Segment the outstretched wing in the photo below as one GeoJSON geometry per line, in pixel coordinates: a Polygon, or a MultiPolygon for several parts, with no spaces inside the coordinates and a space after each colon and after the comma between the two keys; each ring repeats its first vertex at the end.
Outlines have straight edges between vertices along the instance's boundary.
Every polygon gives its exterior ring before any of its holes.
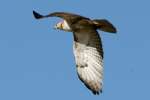
{"type": "Polygon", "coordinates": [[[51,13],[47,15],[42,15],[38,13],[35,11],[33,11],[33,14],[36,19],[40,19],[50,17],[59,17],[64,19],[70,24],[71,24],[77,21],[77,20],[84,19],[90,19],[76,14],[75,14],[64,12],[57,12],[51,13]]]}
{"type": "Polygon", "coordinates": [[[92,29],[83,30],[79,32],[74,32],[74,52],[76,64],[78,76],[80,80],[84,83],[87,88],[91,90],[94,94],[99,94],[99,92],[102,92],[102,88],[103,70],[103,52],[101,40],[99,35],[97,31],[93,29],[92,29]]]}

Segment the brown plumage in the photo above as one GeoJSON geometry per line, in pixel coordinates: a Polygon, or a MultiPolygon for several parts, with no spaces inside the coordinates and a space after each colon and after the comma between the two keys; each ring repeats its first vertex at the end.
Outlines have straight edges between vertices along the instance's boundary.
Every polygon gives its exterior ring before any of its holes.
{"type": "Polygon", "coordinates": [[[63,22],[59,22],[55,27],[55,28],[66,31],[70,31],[73,32],[74,39],[73,48],[75,59],[77,69],[77,73],[79,78],[85,85],[85,86],[93,92],[93,94],[99,94],[99,92],[102,92],[103,71],[103,51],[101,39],[97,31],[97,29],[99,29],[106,32],[116,33],[116,28],[108,21],[104,19],[98,19],[92,20],[88,18],[75,14],[63,12],[55,12],[44,16],[34,11],[33,12],[34,16],[36,19],[40,19],[50,17],[59,17],[65,20],[63,22]]]}

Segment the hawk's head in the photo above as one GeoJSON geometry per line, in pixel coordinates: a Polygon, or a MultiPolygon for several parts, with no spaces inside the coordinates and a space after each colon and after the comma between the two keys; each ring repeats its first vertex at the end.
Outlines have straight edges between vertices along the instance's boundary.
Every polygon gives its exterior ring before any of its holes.
{"type": "Polygon", "coordinates": [[[66,20],[64,20],[58,23],[53,27],[56,29],[58,29],[66,31],[71,31],[71,29],[68,24],[66,20]]]}

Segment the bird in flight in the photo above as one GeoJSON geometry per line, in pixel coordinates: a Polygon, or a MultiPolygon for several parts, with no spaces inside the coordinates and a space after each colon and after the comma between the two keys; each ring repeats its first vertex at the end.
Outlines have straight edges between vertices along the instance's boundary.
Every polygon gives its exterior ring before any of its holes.
{"type": "Polygon", "coordinates": [[[97,95],[102,92],[103,74],[103,51],[101,39],[97,31],[98,29],[103,31],[112,33],[116,33],[116,29],[108,20],[104,19],[94,19],[92,20],[86,17],[81,16],[76,14],[64,12],[57,12],[51,13],[47,15],[42,15],[38,13],[35,11],[33,11],[33,14],[36,19],[39,19],[51,17],[58,17],[63,19],[64,20],[60,22],[55,25],[56,30],[57,29],[66,31],[74,33],[73,34],[74,39],[73,44],[73,51],[75,58],[76,67],[78,76],[79,78],[84,84],[87,88],[93,92],[93,94],[97,95]]]}

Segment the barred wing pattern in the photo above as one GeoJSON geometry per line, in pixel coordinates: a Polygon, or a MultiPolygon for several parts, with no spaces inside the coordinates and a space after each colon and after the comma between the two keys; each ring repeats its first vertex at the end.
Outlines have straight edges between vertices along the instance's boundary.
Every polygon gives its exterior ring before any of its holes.
{"type": "Polygon", "coordinates": [[[94,94],[99,94],[99,91],[102,92],[102,88],[103,70],[103,52],[101,40],[99,35],[97,31],[95,30],[88,30],[84,32],[83,33],[77,32],[74,33],[74,43],[73,47],[75,58],[77,70],[78,76],[80,80],[84,83],[86,87],[90,89],[94,94]]]}

